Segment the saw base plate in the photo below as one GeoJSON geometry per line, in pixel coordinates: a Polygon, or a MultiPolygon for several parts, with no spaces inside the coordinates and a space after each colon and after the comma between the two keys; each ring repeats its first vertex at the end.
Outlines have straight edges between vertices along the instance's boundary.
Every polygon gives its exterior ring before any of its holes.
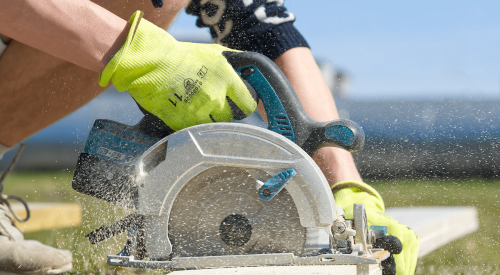
{"type": "MultiPolygon", "coordinates": [[[[350,254],[323,254],[318,256],[302,257],[293,256],[293,253],[275,253],[273,254],[237,255],[227,256],[184,257],[176,257],[169,261],[149,261],[137,260],[132,256],[124,256],[108,255],[107,262],[108,265],[115,266],[141,268],[178,269],[191,269],[208,268],[231,267],[256,266],[285,265],[359,265],[380,264],[380,258],[363,257],[350,254]]],[[[382,257],[382,260],[386,258],[382,257]]]]}

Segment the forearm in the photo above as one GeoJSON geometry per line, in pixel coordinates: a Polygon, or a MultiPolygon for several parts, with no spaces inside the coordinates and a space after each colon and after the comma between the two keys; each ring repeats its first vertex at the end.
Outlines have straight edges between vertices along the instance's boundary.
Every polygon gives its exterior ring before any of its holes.
{"type": "Polygon", "coordinates": [[[20,42],[87,69],[97,72],[101,72],[112,57],[125,41],[128,30],[128,23],[124,20],[105,9],[87,0],[74,1],[70,0],[18,0],[14,1],[6,0],[0,0],[0,32],[20,42]]]}
{"type": "Polygon", "coordinates": [[[274,61],[287,77],[299,97],[304,109],[311,118],[320,121],[327,121],[339,118],[333,97],[315,61],[309,48],[301,47],[297,47],[287,51],[276,59],[274,61]]]}
{"type": "MultiPolygon", "coordinates": [[[[327,121],[339,118],[333,97],[313,57],[309,48],[297,47],[287,51],[276,59],[274,61],[280,68],[291,83],[299,98],[307,114],[312,118],[319,121],[327,121]]],[[[320,168],[331,185],[337,182],[348,180],[354,180],[361,181],[361,177],[358,172],[350,153],[343,149],[330,147],[325,147],[317,151],[313,158],[320,168]]]]}

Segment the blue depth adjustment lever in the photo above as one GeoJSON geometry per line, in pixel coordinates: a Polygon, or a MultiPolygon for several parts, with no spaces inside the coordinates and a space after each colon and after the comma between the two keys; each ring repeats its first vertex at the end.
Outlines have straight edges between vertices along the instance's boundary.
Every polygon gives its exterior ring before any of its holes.
{"type": "Polygon", "coordinates": [[[259,196],[262,200],[267,201],[271,200],[275,196],[283,189],[288,181],[297,174],[294,169],[290,169],[279,173],[268,180],[264,183],[258,181],[256,182],[262,184],[258,191],[259,196]]]}
{"type": "Polygon", "coordinates": [[[344,119],[340,119],[327,122],[319,122],[309,117],[303,109],[300,101],[290,83],[275,63],[266,57],[260,54],[251,52],[224,52],[225,55],[229,62],[242,77],[252,86],[265,107],[268,121],[268,129],[281,135],[289,139],[298,145],[307,153],[311,156],[320,148],[329,146],[342,148],[351,152],[359,151],[364,146],[364,133],[361,127],[352,121],[344,119]]]}

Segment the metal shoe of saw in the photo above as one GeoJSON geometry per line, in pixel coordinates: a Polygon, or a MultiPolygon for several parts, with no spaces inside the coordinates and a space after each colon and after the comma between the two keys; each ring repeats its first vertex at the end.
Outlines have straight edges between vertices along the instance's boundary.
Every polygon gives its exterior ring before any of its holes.
{"type": "Polygon", "coordinates": [[[311,119],[303,110],[299,100],[287,79],[273,62],[260,54],[245,52],[227,54],[228,60],[239,74],[252,86],[264,105],[268,120],[268,129],[237,123],[216,123],[193,126],[171,134],[152,118],[147,116],[137,125],[129,126],[106,120],[96,120],[89,136],[85,150],[80,156],[73,181],[73,188],[77,191],[127,207],[138,211],[110,226],[105,225],[86,235],[92,243],[100,242],[128,230],[129,238],[124,249],[117,255],[108,255],[108,265],[130,267],[186,269],[192,268],[297,264],[304,265],[358,264],[358,274],[366,274],[368,264],[377,264],[389,256],[389,252],[371,248],[377,237],[383,236],[388,228],[378,227],[368,231],[364,207],[361,203],[354,206],[354,220],[344,220],[342,208],[336,206],[326,179],[311,157],[322,146],[336,146],[353,152],[363,148],[364,134],[359,125],[347,120],[320,122],[311,119]]]}

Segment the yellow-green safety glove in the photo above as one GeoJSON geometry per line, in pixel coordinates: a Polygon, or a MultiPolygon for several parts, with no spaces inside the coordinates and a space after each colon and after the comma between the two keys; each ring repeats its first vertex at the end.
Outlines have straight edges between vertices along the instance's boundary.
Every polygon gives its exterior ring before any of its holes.
{"type": "Polygon", "coordinates": [[[222,53],[228,51],[235,51],[216,44],[212,45],[178,42],[164,30],[144,19],[142,11],[136,11],[129,20],[131,27],[125,43],[108,64],[99,77],[99,84],[104,87],[108,85],[110,79],[118,91],[128,91],[137,102],[145,109],[162,120],[173,130],[178,130],[194,125],[215,122],[231,122],[234,114],[239,116],[239,120],[255,111],[257,105],[256,100],[249,92],[242,80],[225,58],[222,53]]]}
{"type": "Polygon", "coordinates": [[[373,225],[388,226],[388,234],[397,237],[400,241],[402,245],[402,252],[394,255],[396,274],[400,275],[407,274],[414,274],[416,267],[418,254],[419,242],[417,235],[408,227],[400,223],[385,213],[385,207],[381,196],[375,189],[365,183],[357,181],[343,181],[332,185],[332,190],[336,205],[341,206],[344,210],[345,219],[353,219],[353,204],[362,202],[365,206],[369,226],[373,225]]]}

